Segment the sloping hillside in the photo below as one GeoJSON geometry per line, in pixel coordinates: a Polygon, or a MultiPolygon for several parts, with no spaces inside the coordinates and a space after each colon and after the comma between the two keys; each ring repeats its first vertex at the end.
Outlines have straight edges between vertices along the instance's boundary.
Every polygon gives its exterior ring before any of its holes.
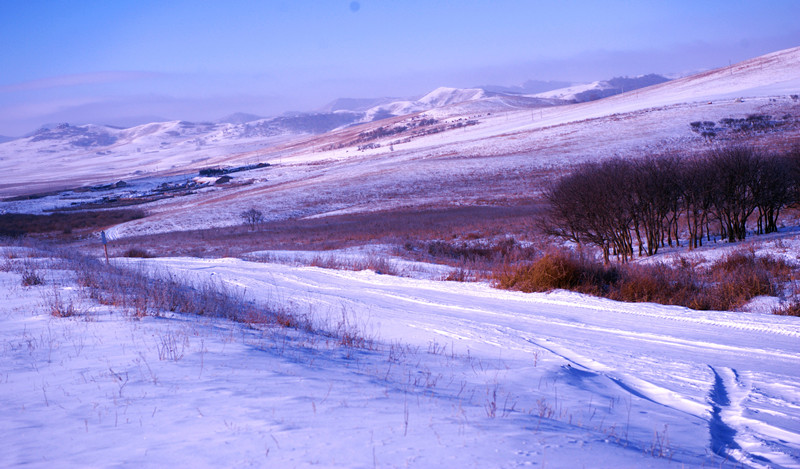
{"type": "MultiPolygon", "coordinates": [[[[506,97],[490,96],[463,101],[422,112],[346,128],[316,136],[231,139],[222,131],[202,145],[189,141],[166,152],[157,146],[171,131],[190,132],[177,123],[153,125],[136,130],[142,139],[146,134],[154,146],[139,153],[129,150],[99,156],[94,150],[59,159],[42,152],[2,153],[5,159],[28,157],[28,165],[10,164],[13,173],[1,188],[5,194],[51,185],[73,179],[75,185],[89,181],[114,182],[138,170],[185,172],[212,165],[237,165],[263,161],[272,163],[272,167],[235,175],[234,183],[148,206],[151,216],[119,227],[119,234],[238,224],[237,212],[254,206],[264,208],[268,218],[273,219],[407,207],[471,204],[508,204],[534,196],[551,172],[572,163],[614,155],[633,156],[672,149],[684,152],[702,151],[715,143],[693,131],[690,122],[743,118],[753,114],[775,116],[783,123],[776,131],[747,134],[750,143],[776,146],[796,144],[800,130],[797,94],[800,84],[800,47],[760,57],[728,67],[587,103],[542,107],[518,107],[506,97]]],[[[429,96],[427,102],[452,102],[472,95],[441,90],[429,96]]],[[[118,143],[123,140],[123,131],[118,131],[118,143]]]]}

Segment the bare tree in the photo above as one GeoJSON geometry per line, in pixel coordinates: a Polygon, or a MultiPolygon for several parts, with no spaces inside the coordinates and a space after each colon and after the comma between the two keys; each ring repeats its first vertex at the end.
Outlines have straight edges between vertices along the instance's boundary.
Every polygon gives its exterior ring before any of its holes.
{"type": "Polygon", "coordinates": [[[793,184],[789,158],[774,155],[760,157],[760,163],[757,171],[751,179],[751,189],[758,212],[757,229],[758,234],[777,232],[777,220],[781,210],[793,202],[793,184]]]}
{"type": "Polygon", "coordinates": [[[638,160],[609,159],[601,162],[583,164],[554,183],[545,193],[548,209],[544,228],[547,233],[569,241],[593,244],[602,250],[604,261],[608,263],[612,254],[622,262],[627,262],[633,255],[634,242],[638,243],[639,255],[655,255],[666,237],[671,247],[673,238],[679,246],[681,214],[685,215],[690,250],[701,246],[704,232],[710,241],[710,222],[716,220],[720,222],[720,235],[730,241],[745,240],[748,219],[758,209],[758,233],[777,231],[777,220],[782,209],[794,203],[800,203],[800,151],[791,152],[782,157],[766,156],[749,147],[727,147],[715,149],[700,159],[682,159],[674,155],[657,156],[638,160]]]}
{"type": "Polygon", "coordinates": [[[604,261],[609,262],[611,240],[602,217],[596,213],[596,191],[594,187],[587,184],[598,165],[594,164],[587,164],[580,167],[575,171],[562,177],[545,192],[545,197],[548,202],[547,214],[544,219],[544,229],[548,234],[580,244],[587,243],[592,244],[600,248],[603,252],[604,261]]]}
{"type": "Polygon", "coordinates": [[[240,216],[243,220],[250,228],[252,230],[256,230],[260,224],[264,222],[264,216],[262,212],[254,208],[249,209],[241,212],[240,216]]]}
{"type": "Polygon", "coordinates": [[[632,167],[629,163],[619,159],[612,159],[599,163],[588,163],[580,166],[574,172],[563,177],[548,190],[545,195],[549,207],[544,230],[550,234],[570,241],[593,244],[602,250],[604,262],[609,263],[611,252],[625,262],[633,255],[633,245],[631,231],[633,229],[632,200],[630,196],[630,186],[632,167]]]}
{"type": "Polygon", "coordinates": [[[704,226],[708,225],[714,199],[714,186],[710,182],[714,177],[710,162],[705,158],[683,161],[680,169],[681,191],[681,199],[686,217],[686,223],[688,232],[689,250],[694,249],[702,246],[704,226]]]}
{"type": "Polygon", "coordinates": [[[715,177],[709,182],[714,187],[714,207],[723,229],[725,237],[730,241],[744,240],[746,236],[746,223],[751,214],[755,211],[757,206],[752,187],[752,179],[760,170],[762,159],[751,147],[731,147],[713,150],[708,158],[715,177]]]}
{"type": "Polygon", "coordinates": [[[671,243],[673,231],[677,242],[677,230],[672,229],[678,218],[673,215],[678,212],[681,188],[679,170],[681,161],[676,157],[669,155],[645,158],[629,164],[632,165],[630,187],[633,206],[632,215],[634,219],[634,230],[636,234],[639,246],[639,256],[643,255],[646,247],[647,256],[656,254],[664,235],[667,230],[671,243]],[[645,239],[641,238],[644,231],[645,239]]]}

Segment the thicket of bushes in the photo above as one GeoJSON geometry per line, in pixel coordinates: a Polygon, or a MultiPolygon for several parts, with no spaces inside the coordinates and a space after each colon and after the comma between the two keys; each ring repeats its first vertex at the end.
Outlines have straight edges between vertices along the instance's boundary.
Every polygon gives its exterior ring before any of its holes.
{"type": "Polygon", "coordinates": [[[757,214],[756,233],[777,232],[779,215],[784,208],[800,201],[800,149],[784,155],[767,155],[748,147],[730,147],[713,150],[703,157],[692,159],[669,155],[636,160],[613,159],[585,164],[556,182],[545,194],[549,207],[544,226],[546,232],[566,240],[593,245],[601,249],[606,264],[614,254],[623,262],[629,261],[637,247],[639,255],[654,255],[662,245],[680,245],[682,235],[690,249],[701,246],[704,238],[710,241],[714,228],[721,238],[733,241],[745,239],[751,215],[757,214]]]}
{"type": "MultiPolygon", "coordinates": [[[[680,305],[702,310],[730,310],[740,307],[752,298],[762,295],[779,296],[783,284],[791,279],[793,268],[782,260],[767,256],[760,257],[751,252],[737,251],[705,268],[700,268],[685,260],[675,267],[662,264],[636,264],[604,265],[589,257],[566,251],[554,251],[544,255],[532,263],[505,267],[495,274],[496,285],[500,288],[529,292],[538,292],[556,289],[566,289],[627,302],[653,302],[663,304],[680,305]]],[[[777,312],[781,314],[796,314],[797,308],[790,305],[777,312]]]]}

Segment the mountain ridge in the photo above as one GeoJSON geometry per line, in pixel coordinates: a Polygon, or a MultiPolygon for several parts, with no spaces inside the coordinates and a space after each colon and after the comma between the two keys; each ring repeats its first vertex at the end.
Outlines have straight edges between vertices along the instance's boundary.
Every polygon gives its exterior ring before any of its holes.
{"type": "MultiPolygon", "coordinates": [[[[92,125],[80,126],[66,125],[0,144],[0,161],[9,169],[0,191],[29,192],[68,184],[63,179],[68,176],[82,184],[161,173],[170,174],[185,173],[210,165],[254,163],[277,160],[305,164],[388,157],[399,155],[491,155],[538,154],[542,149],[565,148],[561,153],[598,151],[596,143],[576,147],[577,137],[560,129],[575,128],[580,136],[592,134],[580,123],[596,121],[606,125],[624,118],[633,121],[661,114],[665,117],[645,123],[631,137],[597,134],[590,138],[604,140],[613,154],[615,145],[649,145],[661,138],[676,142],[698,138],[688,126],[693,121],[714,121],[779,111],[800,101],[800,48],[792,48],[725,67],[588,102],[567,104],[566,100],[487,92],[481,89],[438,88],[414,101],[401,101],[398,106],[422,106],[405,109],[413,113],[394,117],[384,105],[385,116],[340,110],[329,113],[300,113],[253,121],[243,124],[197,123],[182,121],[152,123],[126,129],[92,125]],[[778,99],[776,111],[768,111],[769,102],[778,99]]],[[[613,131],[630,133],[630,127],[613,131]]]]}

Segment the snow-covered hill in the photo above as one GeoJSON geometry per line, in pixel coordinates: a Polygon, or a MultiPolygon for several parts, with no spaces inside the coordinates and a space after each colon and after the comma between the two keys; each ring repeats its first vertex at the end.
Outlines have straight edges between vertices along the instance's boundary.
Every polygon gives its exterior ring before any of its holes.
{"type": "MultiPolygon", "coordinates": [[[[316,215],[423,206],[505,203],[535,194],[553,171],[566,165],[612,155],[635,156],[659,151],[700,152],[712,144],[691,130],[691,121],[717,121],[757,114],[785,117],[786,124],[776,138],[785,143],[800,138],[800,102],[792,97],[800,87],[800,48],[794,48],[717,70],[589,102],[549,107],[515,107],[497,96],[473,99],[419,113],[377,121],[230,157],[229,164],[238,161],[264,161],[278,164],[268,169],[269,180],[239,188],[235,187],[164,203],[146,219],[132,221],[120,228],[120,234],[228,225],[240,222],[229,214],[271,201],[265,213],[272,220],[316,215]]],[[[771,134],[753,134],[751,142],[774,146],[771,134]]]]}
{"type": "Polygon", "coordinates": [[[247,113],[237,112],[239,113],[234,113],[217,120],[216,122],[220,123],[239,124],[243,124],[254,121],[264,119],[265,117],[247,113]]]}
{"type": "Polygon", "coordinates": [[[324,113],[340,111],[365,112],[372,108],[402,100],[397,98],[384,97],[382,98],[340,98],[322,107],[318,112],[326,112],[324,113]]]}
{"type": "Polygon", "coordinates": [[[402,100],[379,105],[371,108],[366,111],[366,116],[365,121],[369,121],[388,116],[400,116],[415,113],[453,104],[484,98],[488,95],[483,89],[462,89],[445,87],[441,87],[436,89],[416,100],[402,100]]]}
{"type": "MultiPolygon", "coordinates": [[[[251,164],[257,162],[282,162],[283,170],[272,169],[273,180],[291,184],[282,186],[250,186],[248,190],[224,196],[225,203],[249,205],[256,196],[289,197],[280,205],[290,213],[297,213],[292,207],[296,202],[307,211],[392,207],[400,199],[381,196],[388,187],[398,187],[403,204],[438,203],[455,197],[462,203],[472,203],[478,193],[502,199],[519,196],[519,183],[514,178],[575,162],[611,154],[633,155],[666,145],[682,149],[701,149],[707,143],[691,131],[688,123],[759,114],[787,117],[787,129],[796,128],[800,73],[800,47],[745,61],[739,64],[589,102],[561,106],[556,99],[442,88],[414,101],[402,101],[383,108],[389,118],[354,126],[352,121],[364,118],[357,112],[340,111],[313,115],[294,115],[236,125],[175,122],[151,124],[127,129],[88,127],[73,136],[48,133],[0,144],[0,162],[7,170],[0,184],[0,195],[5,196],[89,184],[98,184],[160,173],[190,173],[207,166],[251,164]],[[477,191],[469,174],[481,174],[493,184],[477,191]],[[437,106],[407,115],[391,117],[387,112],[407,112],[437,106]],[[109,146],[95,146],[99,138],[115,140],[109,146]],[[411,190],[421,185],[431,187],[426,195],[411,190]],[[309,131],[315,128],[336,130],[315,135],[309,131]],[[318,199],[326,190],[331,196],[318,199]]],[[[190,208],[192,223],[179,217],[181,226],[222,223],[212,202],[202,204],[207,213],[190,208]]],[[[191,208],[195,201],[181,200],[191,208]]]]}
{"type": "Polygon", "coordinates": [[[576,85],[540,93],[533,95],[536,97],[543,98],[558,99],[575,103],[591,101],[604,98],[618,94],[666,82],[668,79],[658,75],[651,74],[632,78],[628,77],[618,77],[610,80],[598,81],[592,83],[576,85]]]}

